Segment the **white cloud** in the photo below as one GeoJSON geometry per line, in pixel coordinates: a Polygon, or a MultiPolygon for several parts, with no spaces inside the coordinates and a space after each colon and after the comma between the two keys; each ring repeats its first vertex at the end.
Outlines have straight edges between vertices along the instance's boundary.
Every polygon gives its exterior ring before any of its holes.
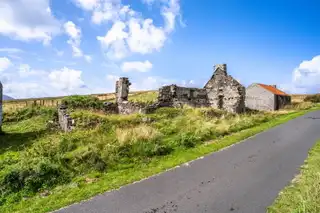
{"type": "Polygon", "coordinates": [[[84,57],[87,62],[91,63],[92,59],[92,57],[88,55],[85,55],[84,57]]]}
{"type": "Polygon", "coordinates": [[[143,62],[138,61],[126,62],[124,62],[121,67],[121,68],[124,72],[135,71],[142,72],[146,72],[150,70],[153,66],[151,62],[147,60],[143,62]]]}
{"type": "Polygon", "coordinates": [[[55,49],[55,51],[58,57],[59,56],[60,57],[64,55],[64,51],[60,51],[55,49]]]}
{"type": "Polygon", "coordinates": [[[80,7],[86,10],[91,10],[95,8],[97,6],[100,1],[98,0],[74,0],[75,3],[80,7]]]}
{"type": "Polygon", "coordinates": [[[60,70],[56,70],[52,71],[49,75],[50,82],[53,87],[63,91],[70,92],[79,88],[81,88],[85,86],[85,85],[81,77],[82,73],[82,71],[71,69],[65,67],[60,70]]]}
{"type": "Polygon", "coordinates": [[[64,29],[66,33],[70,38],[67,42],[71,47],[72,48],[72,52],[74,57],[84,57],[85,60],[90,63],[92,61],[92,57],[88,55],[83,54],[83,52],[80,47],[81,41],[81,35],[82,37],[81,29],[75,25],[72,21],[69,21],[64,24],[64,29]]]}
{"type": "Polygon", "coordinates": [[[306,60],[301,63],[300,64],[297,68],[295,68],[292,74],[292,82],[290,83],[280,85],[282,89],[291,93],[313,93],[318,92],[319,94],[320,88],[320,55],[319,55],[310,60],[306,60]]]}
{"type": "Polygon", "coordinates": [[[26,41],[34,40],[43,42],[45,44],[49,44],[53,36],[59,33],[60,29],[60,24],[58,20],[53,16],[50,9],[49,0],[0,0],[0,34],[10,37],[10,38],[19,40],[26,41]]]}
{"type": "Polygon", "coordinates": [[[33,69],[30,65],[26,64],[22,64],[18,67],[17,72],[4,73],[4,74],[0,76],[1,81],[3,81],[4,94],[17,98],[43,97],[47,96],[51,97],[54,96],[58,96],[76,94],[87,94],[91,92],[86,86],[82,78],[82,71],[78,70],[71,69],[67,67],[63,67],[62,69],[52,70],[51,71],[37,70],[33,69]]]}
{"type": "Polygon", "coordinates": [[[73,56],[76,57],[82,57],[83,55],[81,48],[80,50],[81,36],[81,29],[76,26],[73,22],[69,21],[64,24],[64,29],[67,34],[70,38],[67,42],[69,45],[70,43],[73,52],[73,56]]]}
{"type": "Polygon", "coordinates": [[[21,64],[19,67],[19,73],[20,77],[38,76],[42,76],[47,75],[47,72],[46,72],[42,70],[36,70],[31,68],[30,65],[26,64],[21,64]]]}
{"type": "Polygon", "coordinates": [[[4,90],[4,94],[8,95],[15,98],[29,98],[44,97],[53,96],[54,94],[52,90],[49,90],[47,85],[41,84],[34,82],[19,82],[15,81],[13,82],[9,82],[5,83],[3,88],[4,90]]]}
{"type": "Polygon", "coordinates": [[[148,77],[139,79],[135,79],[135,81],[132,81],[132,85],[130,86],[130,90],[136,91],[143,90],[152,90],[157,89],[165,85],[167,85],[175,83],[175,81],[173,80],[167,79],[157,76],[150,76],[148,77]]]}
{"type": "Polygon", "coordinates": [[[7,69],[11,66],[12,66],[12,62],[6,57],[0,57],[0,72],[5,71],[7,69]]]}
{"type": "Polygon", "coordinates": [[[111,28],[104,37],[98,36],[97,39],[101,44],[103,48],[107,51],[107,55],[109,58],[116,59],[121,59],[127,56],[128,52],[128,51],[125,40],[126,39],[128,38],[128,33],[124,31],[126,27],[125,23],[120,21],[116,22],[115,22],[111,28]]]}
{"type": "Polygon", "coordinates": [[[23,50],[16,48],[0,48],[0,52],[15,53],[22,53],[23,51],[23,50]]]}
{"type": "Polygon", "coordinates": [[[161,4],[160,12],[164,20],[163,26],[156,26],[151,18],[143,18],[141,13],[139,13],[134,10],[128,5],[123,5],[121,0],[100,0],[92,7],[85,7],[78,3],[83,9],[88,10],[92,12],[92,21],[97,24],[104,22],[112,22],[112,27],[106,31],[105,36],[97,36],[97,40],[100,41],[102,47],[106,52],[108,57],[112,59],[122,59],[133,53],[148,54],[156,51],[160,51],[168,37],[170,33],[174,30],[177,17],[180,16],[180,7],[179,0],[163,0],[143,1],[149,5],[157,1],[161,4]]]}
{"type": "Polygon", "coordinates": [[[154,51],[158,51],[163,47],[164,43],[167,38],[167,36],[162,28],[154,26],[153,22],[150,18],[145,20],[132,18],[129,22],[129,35],[130,35],[127,40],[128,45],[130,50],[135,53],[139,53],[144,54],[150,53],[154,51]]]}
{"type": "Polygon", "coordinates": [[[107,80],[112,82],[114,83],[121,77],[119,76],[110,74],[109,73],[106,77],[107,80]]]}

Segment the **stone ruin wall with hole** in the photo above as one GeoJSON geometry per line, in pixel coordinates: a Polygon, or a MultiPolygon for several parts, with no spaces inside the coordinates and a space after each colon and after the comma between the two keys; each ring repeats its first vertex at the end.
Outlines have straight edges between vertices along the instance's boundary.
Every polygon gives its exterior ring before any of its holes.
{"type": "Polygon", "coordinates": [[[227,73],[227,69],[226,64],[222,64],[214,66],[214,73],[210,80],[207,83],[204,88],[192,88],[180,87],[175,85],[165,86],[159,89],[159,95],[158,99],[160,106],[170,106],[175,107],[183,105],[188,105],[194,107],[211,107],[223,110],[234,113],[241,113],[245,111],[245,87],[229,75],[227,73]]]}
{"type": "MultiPolygon", "coordinates": [[[[156,103],[150,104],[132,102],[128,101],[130,82],[128,78],[124,77],[119,78],[115,85],[116,101],[115,103],[111,102],[104,102],[105,107],[104,109],[106,113],[115,114],[149,113],[161,107],[181,107],[184,105],[188,105],[192,107],[211,107],[228,111],[234,113],[240,113],[245,111],[245,88],[237,81],[227,74],[226,65],[223,64],[214,66],[214,74],[205,86],[204,88],[194,88],[182,87],[175,85],[164,86],[159,89],[158,100],[156,103]]],[[[67,132],[72,130],[74,123],[73,119],[67,114],[65,107],[61,106],[58,108],[59,120],[59,124],[62,129],[67,132]]]]}
{"type": "Polygon", "coordinates": [[[180,107],[184,105],[188,105],[194,107],[208,107],[209,105],[207,93],[206,89],[180,87],[176,85],[168,85],[170,86],[165,86],[159,89],[159,93],[158,100],[160,106],[165,107],[180,107]]]}

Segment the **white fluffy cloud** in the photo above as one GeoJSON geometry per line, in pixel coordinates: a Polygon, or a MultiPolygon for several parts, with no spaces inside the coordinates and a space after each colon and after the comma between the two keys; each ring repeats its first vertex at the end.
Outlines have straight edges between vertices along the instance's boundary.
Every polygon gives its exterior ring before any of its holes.
{"type": "Polygon", "coordinates": [[[86,10],[91,10],[95,8],[100,1],[98,0],[74,0],[75,3],[80,7],[86,10]]]}
{"type": "Polygon", "coordinates": [[[121,59],[127,56],[128,53],[127,46],[125,41],[128,37],[128,33],[124,31],[126,27],[125,23],[124,23],[120,21],[116,21],[111,28],[104,37],[98,36],[97,39],[101,44],[103,48],[107,51],[107,55],[109,58],[116,59],[121,59]]]}
{"type": "Polygon", "coordinates": [[[90,93],[83,80],[82,79],[82,71],[78,70],[71,69],[67,67],[63,67],[62,69],[50,70],[39,70],[33,69],[30,65],[26,64],[22,64],[12,70],[13,71],[9,73],[4,73],[0,75],[0,78],[3,84],[4,94],[17,98],[43,97],[50,96],[48,97],[76,94],[86,94],[90,93]]]}
{"type": "Polygon", "coordinates": [[[142,72],[146,72],[150,70],[153,66],[151,62],[147,60],[143,62],[139,61],[125,62],[124,62],[121,67],[121,69],[125,72],[135,71],[142,72]]]}
{"type": "Polygon", "coordinates": [[[310,60],[306,60],[301,63],[300,64],[297,68],[295,68],[292,74],[292,81],[291,83],[283,84],[280,86],[282,89],[291,93],[315,93],[315,92],[319,93],[320,91],[320,55],[319,55],[310,60]]]}
{"type": "Polygon", "coordinates": [[[60,90],[70,92],[74,90],[85,86],[85,85],[81,77],[82,73],[82,71],[71,69],[65,67],[60,70],[55,70],[50,73],[49,76],[50,81],[52,86],[60,90]]]}
{"type": "Polygon", "coordinates": [[[11,66],[12,66],[12,62],[6,57],[0,57],[0,72],[1,72],[7,69],[11,66]]]}
{"type": "Polygon", "coordinates": [[[84,55],[81,49],[80,50],[81,38],[81,29],[75,25],[72,21],[69,21],[64,24],[64,29],[66,33],[70,38],[67,42],[71,47],[72,48],[72,52],[74,57],[84,57],[84,58],[87,62],[91,62],[92,58],[88,55],[84,55]]]}
{"type": "Polygon", "coordinates": [[[26,41],[33,40],[41,41],[45,44],[49,44],[53,36],[59,33],[60,29],[60,24],[58,20],[53,16],[50,9],[49,0],[0,0],[0,34],[7,36],[14,39],[26,41]]]}
{"type": "Polygon", "coordinates": [[[74,0],[84,9],[92,12],[92,21],[97,24],[107,21],[112,23],[112,27],[106,32],[105,36],[97,36],[97,40],[100,41],[102,48],[107,52],[107,56],[112,59],[121,59],[133,53],[147,54],[156,51],[160,51],[168,37],[170,33],[174,30],[177,17],[180,16],[180,7],[179,0],[157,0],[151,1],[149,0],[145,2],[150,5],[156,1],[157,1],[161,4],[160,12],[164,20],[163,26],[156,26],[151,18],[143,18],[141,14],[132,9],[129,5],[123,5],[121,0],[100,0],[95,3],[93,7],[84,6],[83,0],[74,0]]]}

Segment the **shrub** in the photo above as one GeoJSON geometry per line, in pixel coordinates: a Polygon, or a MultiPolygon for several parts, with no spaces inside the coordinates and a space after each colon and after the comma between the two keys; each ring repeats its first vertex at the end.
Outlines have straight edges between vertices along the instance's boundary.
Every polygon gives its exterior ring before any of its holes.
{"type": "Polygon", "coordinates": [[[24,190],[27,192],[35,193],[42,188],[50,188],[58,184],[61,184],[69,181],[70,177],[59,165],[51,163],[48,161],[41,161],[33,167],[28,167],[30,168],[25,167],[12,170],[5,174],[2,181],[0,187],[4,190],[5,194],[15,193],[24,190]]]}
{"type": "Polygon", "coordinates": [[[304,100],[305,102],[320,103],[320,94],[314,94],[316,95],[311,95],[307,96],[304,100]]]}
{"type": "Polygon", "coordinates": [[[54,108],[50,107],[32,106],[31,107],[27,107],[19,109],[15,111],[4,112],[3,119],[4,122],[16,122],[24,120],[31,118],[35,116],[44,115],[51,119],[55,119],[57,116],[57,112],[54,108]]]}
{"type": "Polygon", "coordinates": [[[314,106],[314,103],[310,102],[302,102],[298,103],[294,102],[290,104],[285,106],[284,109],[289,110],[301,110],[308,109],[314,106]]]}
{"type": "Polygon", "coordinates": [[[68,107],[76,109],[76,108],[91,109],[95,109],[99,110],[103,109],[103,102],[101,101],[96,97],[90,96],[85,96],[75,95],[73,96],[69,96],[62,99],[62,104],[66,105],[68,107]]]}

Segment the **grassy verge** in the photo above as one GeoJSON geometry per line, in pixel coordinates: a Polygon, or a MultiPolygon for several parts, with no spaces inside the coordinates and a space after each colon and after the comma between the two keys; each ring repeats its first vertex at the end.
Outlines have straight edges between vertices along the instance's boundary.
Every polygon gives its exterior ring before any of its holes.
{"type": "Polygon", "coordinates": [[[273,205],[269,207],[268,212],[271,213],[280,213],[284,212],[289,213],[320,213],[320,141],[318,141],[316,145],[310,150],[309,155],[305,163],[302,167],[301,172],[294,180],[291,185],[287,187],[280,193],[278,198],[275,201],[273,205]]]}
{"type": "MultiPolygon", "coordinates": [[[[248,123],[248,127],[241,131],[235,131],[231,134],[219,137],[209,143],[205,144],[201,143],[194,146],[188,147],[188,149],[177,146],[173,151],[166,155],[156,155],[145,162],[138,160],[115,170],[111,170],[105,173],[93,172],[87,174],[83,177],[78,176],[79,181],[73,181],[63,185],[60,185],[51,190],[49,196],[42,197],[38,194],[29,198],[17,202],[5,203],[0,208],[0,212],[21,212],[25,213],[30,212],[34,213],[39,212],[47,212],[91,197],[95,195],[109,190],[118,188],[122,186],[155,174],[159,173],[175,166],[229,146],[265,130],[302,115],[312,110],[302,110],[304,111],[294,112],[278,116],[266,122],[262,122],[256,125],[252,126],[248,123]]],[[[159,123],[159,130],[168,131],[167,127],[168,123],[159,123]]],[[[120,137],[118,142],[122,140],[125,142],[127,140],[124,133],[120,127],[120,137]]],[[[52,142],[50,147],[57,143],[50,133],[48,137],[52,142]]],[[[158,137],[151,129],[147,134],[158,137]]],[[[110,125],[114,121],[112,117],[108,117],[110,125]]],[[[205,139],[207,132],[197,132],[197,134],[204,134],[205,139]]],[[[144,135],[136,135],[137,138],[143,139],[144,135]]],[[[11,131],[16,131],[13,126],[6,129],[14,128],[11,131]]],[[[136,131],[135,126],[131,131],[136,131]]],[[[53,154],[51,153],[44,153],[47,155],[53,154]]],[[[239,127],[234,126],[235,130],[239,127]]],[[[241,124],[244,121],[239,120],[241,124]]],[[[94,139],[97,140],[97,134],[94,139]]],[[[123,119],[122,123],[126,123],[123,119]]],[[[78,143],[78,139],[74,142],[78,143]]],[[[184,129],[180,131],[186,131],[184,129]]]]}

